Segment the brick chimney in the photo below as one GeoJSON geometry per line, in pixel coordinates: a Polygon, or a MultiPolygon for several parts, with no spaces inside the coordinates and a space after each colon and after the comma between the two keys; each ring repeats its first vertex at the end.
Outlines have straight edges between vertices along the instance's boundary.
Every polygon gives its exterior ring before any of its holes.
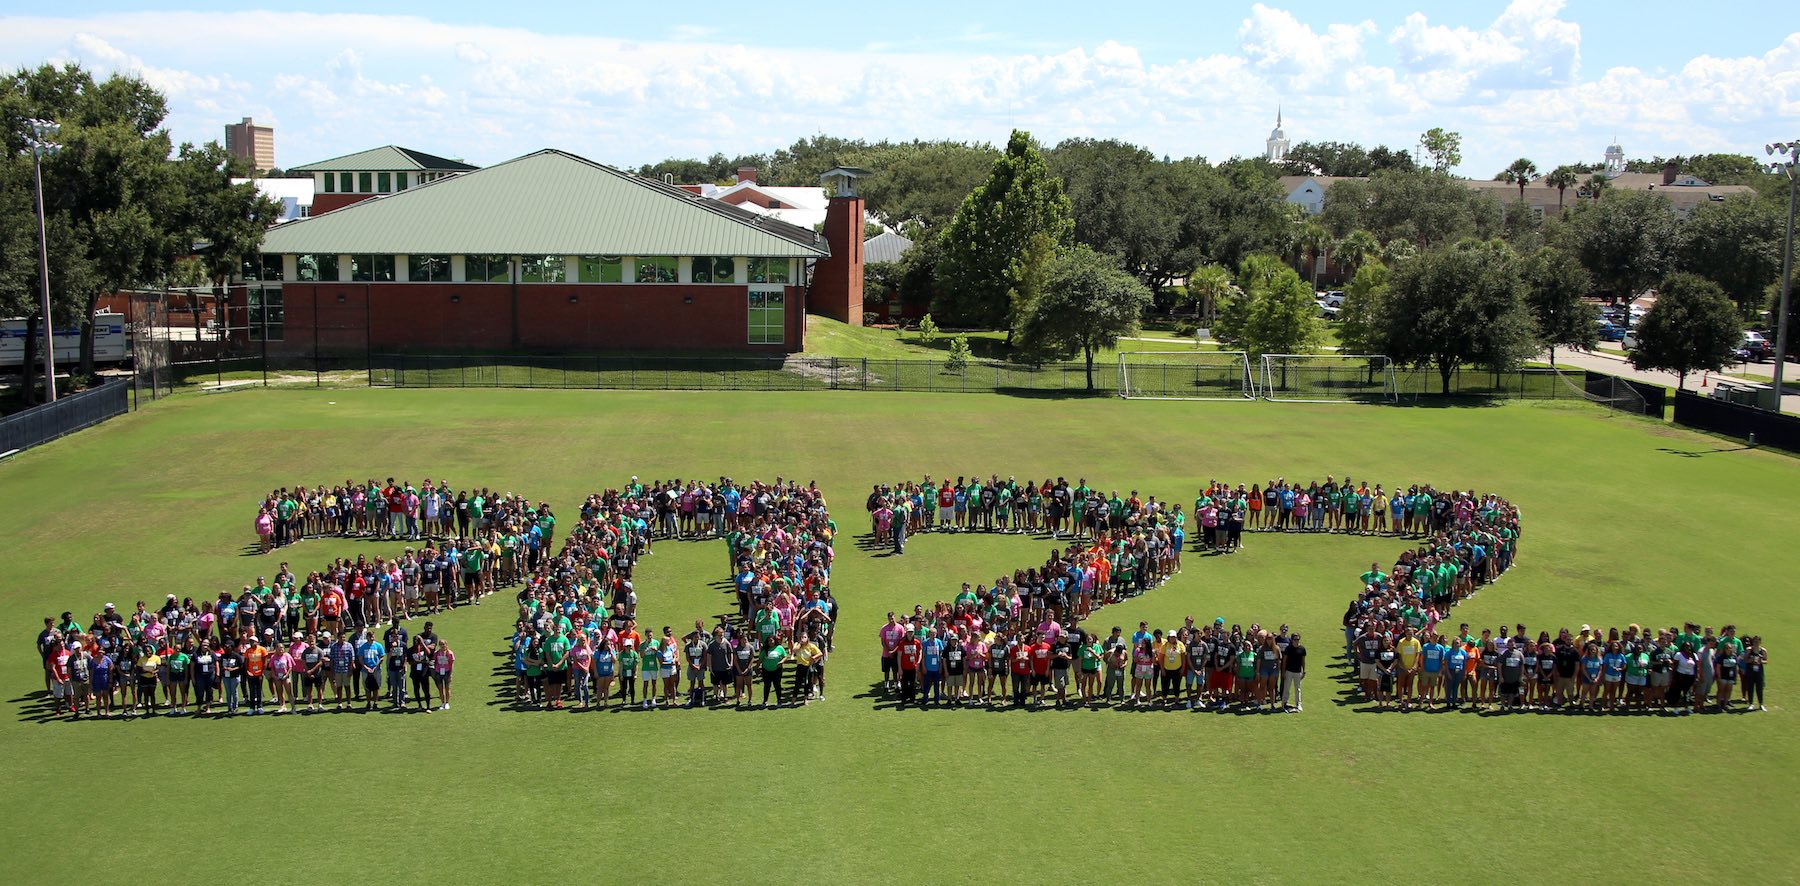
{"type": "Polygon", "coordinates": [[[1679,164],[1675,159],[1671,159],[1665,162],[1662,172],[1662,185],[1667,186],[1674,184],[1679,172],[1679,164]]]}
{"type": "Polygon", "coordinates": [[[865,216],[863,199],[855,192],[855,179],[868,175],[867,171],[851,167],[837,167],[821,175],[821,182],[833,191],[828,204],[823,233],[831,255],[816,262],[806,303],[810,312],[858,326],[862,325],[863,303],[864,242],[863,235],[865,216]]]}
{"type": "Polygon", "coordinates": [[[736,172],[736,177],[739,183],[746,182],[754,184],[757,180],[757,168],[754,166],[739,166],[736,172]]]}

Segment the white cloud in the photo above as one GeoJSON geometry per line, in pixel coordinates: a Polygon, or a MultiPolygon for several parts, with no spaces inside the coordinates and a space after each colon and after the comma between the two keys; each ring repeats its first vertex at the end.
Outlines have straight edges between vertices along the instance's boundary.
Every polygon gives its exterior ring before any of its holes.
{"type": "Polygon", "coordinates": [[[1009,37],[975,23],[941,40],[815,50],[687,24],[671,26],[661,41],[430,21],[422,17],[268,12],[116,14],[67,19],[12,17],[0,35],[0,63],[33,64],[48,48],[100,70],[138,72],[169,94],[175,136],[186,140],[219,138],[221,125],[246,115],[279,121],[278,146],[283,161],[309,160],[391,142],[490,163],[549,144],[627,166],[667,156],[765,151],[816,133],[875,138],[951,138],[1001,141],[1015,124],[1050,142],[1077,135],[1131,139],[1160,154],[1223,157],[1259,153],[1277,102],[1285,108],[1289,137],[1410,146],[1420,131],[1439,124],[1463,132],[1467,174],[1482,174],[1523,153],[1540,163],[1593,160],[1616,131],[1633,155],[1749,148],[1787,130],[1800,114],[1800,33],[1758,56],[1699,55],[1657,68],[1615,68],[1581,79],[1581,27],[1564,17],[1562,0],[1516,0],[1484,28],[1436,25],[1422,13],[1383,21],[1306,21],[1283,9],[1258,3],[1242,19],[1233,49],[1170,60],[1123,41],[1098,39],[1033,52],[1009,51],[1009,37]],[[308,35],[270,52],[270,35],[308,35]]]}

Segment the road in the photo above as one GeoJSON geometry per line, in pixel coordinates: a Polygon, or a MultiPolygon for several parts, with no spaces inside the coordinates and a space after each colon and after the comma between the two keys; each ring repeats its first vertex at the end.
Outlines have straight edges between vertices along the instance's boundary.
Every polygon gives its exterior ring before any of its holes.
{"type": "MultiPolygon", "coordinates": [[[[1674,373],[1658,371],[1643,371],[1632,368],[1625,358],[1599,352],[1582,352],[1559,349],[1556,355],[1558,368],[1575,367],[1665,386],[1675,389],[1680,378],[1674,373]]],[[[1772,379],[1773,363],[1731,365],[1730,371],[1761,377],[1765,382],[1772,379]]],[[[1784,369],[1784,386],[1793,391],[1795,382],[1800,382],[1800,365],[1789,360],[1784,369]]],[[[1791,393],[1782,397],[1782,412],[1800,414],[1800,395],[1791,393]]],[[[1691,374],[1688,378],[1688,389],[1705,391],[1702,382],[1711,383],[1704,374],[1698,376],[1691,374]]],[[[1537,357],[1538,361],[1548,361],[1548,354],[1537,357]]]]}

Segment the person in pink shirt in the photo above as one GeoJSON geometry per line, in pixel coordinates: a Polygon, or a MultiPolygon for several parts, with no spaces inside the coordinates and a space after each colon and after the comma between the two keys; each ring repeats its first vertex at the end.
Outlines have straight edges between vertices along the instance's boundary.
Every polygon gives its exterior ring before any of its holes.
{"type": "Polygon", "coordinates": [[[254,522],[254,528],[259,540],[259,553],[268,553],[271,548],[271,541],[274,530],[274,518],[269,508],[265,507],[259,510],[254,522]]]}
{"type": "Polygon", "coordinates": [[[896,688],[899,674],[897,656],[898,645],[906,632],[906,628],[897,622],[894,611],[888,611],[887,622],[878,631],[881,651],[881,666],[885,690],[891,691],[896,688]]]}
{"type": "Polygon", "coordinates": [[[435,646],[432,665],[434,682],[439,693],[440,703],[438,710],[445,711],[449,709],[451,680],[454,662],[456,657],[446,640],[439,639],[435,646]]]}
{"type": "Polygon", "coordinates": [[[274,688],[276,699],[276,713],[291,712],[292,690],[292,676],[295,669],[295,660],[286,648],[277,646],[265,665],[270,685],[274,688]]]}

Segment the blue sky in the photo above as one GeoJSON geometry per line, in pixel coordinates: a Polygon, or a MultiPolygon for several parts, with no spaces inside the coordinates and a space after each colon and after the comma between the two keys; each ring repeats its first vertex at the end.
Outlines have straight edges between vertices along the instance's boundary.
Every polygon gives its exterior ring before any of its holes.
{"type": "Polygon", "coordinates": [[[343,2],[238,4],[196,1],[163,7],[99,0],[80,3],[13,0],[0,35],[0,63],[13,66],[52,59],[141,74],[171,95],[170,128],[182,140],[220,139],[223,125],[248,114],[276,126],[278,163],[289,166],[389,142],[486,164],[550,145],[620,166],[671,156],[767,151],[810,134],[1001,141],[1015,124],[1050,142],[1073,136],[1124,138],[1170,156],[1259,154],[1279,103],[1291,137],[1411,146],[1420,131],[1438,124],[1464,133],[1464,175],[1487,176],[1520,155],[1540,164],[1595,160],[1616,134],[1631,156],[1759,149],[1765,141],[1800,137],[1800,16],[1772,3],[1739,3],[1710,23],[1691,4],[1522,1],[1507,3],[1041,3],[1018,18],[938,0],[891,4],[749,4],[439,3],[379,12],[343,2]]]}

